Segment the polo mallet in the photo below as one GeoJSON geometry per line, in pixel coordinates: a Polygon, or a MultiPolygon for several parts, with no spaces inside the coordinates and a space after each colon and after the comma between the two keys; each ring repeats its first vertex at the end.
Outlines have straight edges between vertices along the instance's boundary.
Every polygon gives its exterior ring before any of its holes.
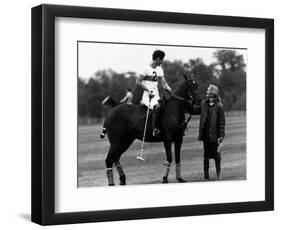
{"type": "Polygon", "coordinates": [[[143,150],[145,137],[146,133],[147,125],[148,118],[150,105],[151,104],[151,100],[154,96],[152,94],[152,90],[151,93],[149,95],[149,104],[147,110],[145,124],[143,136],[142,142],[141,149],[138,156],[136,157],[138,160],[145,161],[145,159],[143,157],[143,150]]]}

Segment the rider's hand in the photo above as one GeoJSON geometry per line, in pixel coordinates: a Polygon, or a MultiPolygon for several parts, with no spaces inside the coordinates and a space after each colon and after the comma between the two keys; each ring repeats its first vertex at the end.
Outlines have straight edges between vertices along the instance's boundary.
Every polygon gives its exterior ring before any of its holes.
{"type": "Polygon", "coordinates": [[[147,91],[148,95],[153,95],[153,91],[146,89],[144,90],[147,91]]]}
{"type": "Polygon", "coordinates": [[[150,101],[155,95],[153,93],[153,91],[149,91],[149,95],[150,101]]]}

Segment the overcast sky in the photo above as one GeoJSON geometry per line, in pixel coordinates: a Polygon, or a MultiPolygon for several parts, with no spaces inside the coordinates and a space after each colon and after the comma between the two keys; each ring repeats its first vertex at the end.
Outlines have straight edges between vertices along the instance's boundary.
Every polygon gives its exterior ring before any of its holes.
{"type": "MultiPolygon", "coordinates": [[[[176,60],[180,60],[187,63],[190,59],[201,58],[205,64],[209,64],[215,61],[212,54],[219,49],[217,48],[193,47],[160,46],[152,45],[115,44],[105,43],[79,42],[78,53],[78,65],[79,77],[86,79],[93,77],[98,70],[111,69],[116,72],[123,73],[130,71],[141,73],[145,67],[151,63],[153,50],[160,49],[166,53],[165,60],[173,61],[176,60]]],[[[246,50],[236,49],[237,53],[242,54],[246,63],[246,50]]]]}

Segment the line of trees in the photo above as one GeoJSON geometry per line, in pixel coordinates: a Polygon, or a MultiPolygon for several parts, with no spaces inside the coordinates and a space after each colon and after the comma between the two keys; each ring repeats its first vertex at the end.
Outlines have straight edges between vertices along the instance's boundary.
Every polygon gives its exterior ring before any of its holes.
{"type": "MultiPolygon", "coordinates": [[[[220,91],[220,96],[223,102],[226,111],[237,110],[246,110],[246,76],[244,59],[242,55],[238,55],[235,50],[218,50],[213,54],[216,60],[213,64],[207,65],[200,58],[192,59],[185,63],[179,60],[173,61],[165,61],[163,64],[163,68],[166,80],[174,91],[183,79],[183,74],[193,75],[198,84],[198,94],[201,98],[204,98],[206,90],[209,84],[214,84],[218,86],[220,91]]],[[[90,78],[88,81],[78,78],[78,112],[80,118],[87,117],[95,118],[99,121],[105,114],[105,109],[101,104],[102,101],[106,96],[111,95],[114,99],[119,100],[123,98],[127,88],[132,88],[134,97],[133,103],[137,103],[140,101],[142,94],[142,90],[135,84],[137,76],[135,72],[117,73],[112,70],[101,70],[96,73],[94,78],[90,78]]],[[[162,91],[160,85],[160,93],[162,91]]]]}

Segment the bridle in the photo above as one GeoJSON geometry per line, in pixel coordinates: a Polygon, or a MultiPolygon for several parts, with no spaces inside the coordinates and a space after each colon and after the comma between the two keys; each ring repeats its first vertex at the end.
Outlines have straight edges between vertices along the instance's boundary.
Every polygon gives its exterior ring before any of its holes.
{"type": "Polygon", "coordinates": [[[183,97],[173,94],[172,97],[178,100],[183,101],[187,103],[189,103],[191,101],[192,103],[193,99],[193,98],[189,91],[188,92],[189,99],[186,99],[183,97]]]}
{"type": "Polygon", "coordinates": [[[194,100],[192,95],[191,95],[189,90],[188,87],[184,86],[183,86],[187,92],[188,94],[188,99],[185,98],[177,95],[176,94],[172,94],[171,92],[171,95],[172,97],[178,100],[183,101],[186,103],[192,103],[193,101],[194,100]]]}
{"type": "MultiPolygon", "coordinates": [[[[193,104],[194,99],[189,90],[187,86],[183,86],[187,92],[188,94],[188,99],[185,98],[177,95],[176,94],[172,94],[172,96],[170,96],[180,101],[186,102],[185,103],[186,105],[190,103],[191,104],[193,104]]],[[[187,129],[189,127],[188,124],[192,117],[192,113],[191,115],[190,113],[188,118],[185,117],[184,120],[184,126],[185,128],[183,129],[187,129]]]]}

